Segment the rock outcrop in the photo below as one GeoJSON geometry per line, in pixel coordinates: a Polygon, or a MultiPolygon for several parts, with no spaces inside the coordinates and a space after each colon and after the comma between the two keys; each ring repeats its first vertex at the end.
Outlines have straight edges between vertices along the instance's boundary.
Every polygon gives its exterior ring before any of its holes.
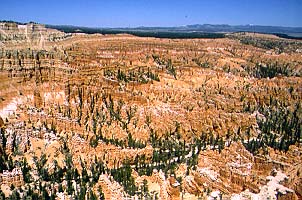
{"type": "Polygon", "coordinates": [[[22,45],[26,44],[34,46],[35,45],[40,46],[38,47],[44,48],[45,42],[50,41],[57,41],[65,39],[70,36],[70,34],[66,34],[57,30],[53,29],[46,28],[45,26],[46,25],[33,23],[23,24],[11,22],[0,22],[0,41],[4,44],[9,43],[7,44],[11,44],[13,43],[22,45]]]}
{"type": "Polygon", "coordinates": [[[148,196],[148,187],[150,191],[149,196],[165,199],[198,198],[224,198],[249,197],[275,193],[272,197],[287,199],[301,196],[301,126],[301,77],[296,76],[301,69],[301,56],[297,51],[275,55],[265,54],[266,50],[243,44],[236,40],[228,38],[218,39],[199,39],[189,40],[142,38],[124,34],[116,35],[102,35],[68,34],[46,28],[39,24],[0,23],[0,119],[1,137],[1,153],[5,159],[3,169],[12,169],[12,165],[20,163],[26,158],[31,172],[26,178],[33,176],[30,184],[20,181],[21,185],[29,186],[57,192],[58,196],[70,196],[71,199],[89,186],[89,195],[100,192],[98,186],[102,188],[106,198],[126,199],[128,193],[148,196]],[[13,164],[6,158],[10,156],[14,158],[13,164]]]}

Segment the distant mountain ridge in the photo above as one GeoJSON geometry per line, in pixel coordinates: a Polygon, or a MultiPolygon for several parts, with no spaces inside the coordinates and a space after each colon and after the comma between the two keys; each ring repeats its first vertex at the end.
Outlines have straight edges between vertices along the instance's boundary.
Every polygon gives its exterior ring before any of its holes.
{"type": "Polygon", "coordinates": [[[223,24],[219,25],[207,24],[200,25],[202,24],[195,24],[193,25],[189,25],[185,26],[187,29],[192,30],[206,31],[223,32],[238,32],[242,31],[247,32],[254,32],[273,33],[302,33],[302,27],[293,27],[273,26],[253,25],[233,25],[223,24]]]}
{"type": "Polygon", "coordinates": [[[140,33],[154,33],[158,32],[163,33],[184,33],[182,34],[189,33],[218,33],[216,34],[223,33],[246,32],[253,32],[269,34],[280,34],[281,37],[283,33],[284,34],[290,37],[294,37],[301,38],[302,36],[302,27],[291,27],[273,26],[251,25],[242,25],[214,24],[195,24],[191,25],[180,26],[170,27],[147,27],[143,26],[131,28],[123,28],[125,27],[117,28],[113,28],[91,27],[71,26],[67,25],[45,25],[51,28],[55,28],[67,32],[75,32],[81,30],[87,33],[106,33],[106,31],[120,33],[131,33],[131,34],[139,32],[140,33]]]}
{"type": "MultiPolygon", "coordinates": [[[[224,37],[224,33],[245,32],[253,32],[269,34],[274,34],[282,37],[296,39],[302,39],[302,27],[292,27],[274,26],[252,25],[239,25],[217,24],[194,24],[181,26],[167,27],[147,27],[143,26],[137,27],[121,27],[117,28],[103,27],[89,27],[69,25],[54,25],[46,24],[46,28],[52,28],[69,33],[74,33],[81,32],[90,34],[94,33],[109,34],[126,33],[133,34],[139,36],[145,36],[169,38],[196,38],[200,37],[217,38],[224,37]]],[[[26,24],[25,23],[9,21],[2,20],[1,22],[22,24],[26,24]]],[[[29,23],[35,23],[34,21],[29,23]]]]}
{"type": "Polygon", "coordinates": [[[293,27],[273,26],[253,25],[238,25],[218,24],[193,24],[191,25],[180,26],[170,27],[146,27],[142,26],[134,28],[116,28],[119,29],[137,29],[141,30],[146,29],[155,29],[176,30],[181,30],[194,31],[215,32],[254,32],[275,33],[275,32],[282,33],[302,33],[302,27],[293,27]]]}

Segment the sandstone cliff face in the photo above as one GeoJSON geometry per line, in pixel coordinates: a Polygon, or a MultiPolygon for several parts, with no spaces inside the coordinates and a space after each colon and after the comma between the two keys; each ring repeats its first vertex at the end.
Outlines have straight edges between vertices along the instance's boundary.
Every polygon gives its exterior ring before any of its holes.
{"type": "Polygon", "coordinates": [[[64,56],[59,52],[51,51],[47,51],[35,50],[25,49],[23,50],[0,50],[0,68],[1,70],[10,71],[16,71],[29,70],[33,69],[37,67],[46,68],[60,68],[63,64],[62,59],[63,61],[64,56]]]}
{"type": "Polygon", "coordinates": [[[51,41],[58,41],[63,40],[71,36],[71,34],[66,34],[57,30],[53,29],[49,29],[44,26],[46,25],[31,23],[25,24],[21,24],[5,22],[1,22],[0,25],[0,47],[4,47],[8,44],[10,45],[14,44],[15,45],[20,44],[18,45],[32,47],[36,46],[40,48],[44,48],[45,47],[45,43],[51,41]]]}

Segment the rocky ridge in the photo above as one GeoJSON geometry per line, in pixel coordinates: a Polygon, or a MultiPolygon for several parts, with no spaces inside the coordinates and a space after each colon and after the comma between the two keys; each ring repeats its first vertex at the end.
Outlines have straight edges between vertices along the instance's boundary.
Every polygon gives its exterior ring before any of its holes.
{"type": "MultiPolygon", "coordinates": [[[[162,199],[172,199],[217,198],[228,199],[261,198],[269,195],[273,198],[293,199],[301,197],[301,125],[301,55],[296,52],[267,54],[267,50],[243,44],[235,39],[197,39],[189,40],[142,38],[126,35],[69,35],[34,24],[23,25],[7,24],[2,26],[2,48],[0,54],[0,115],[3,120],[1,142],[4,161],[12,156],[16,165],[25,157],[32,171],[30,175],[23,171],[24,183],[23,188],[30,186],[34,179],[45,185],[49,184],[49,177],[58,177],[56,183],[46,192],[57,191],[57,196],[76,196],[81,187],[79,180],[92,183],[92,191],[101,197],[99,187],[103,189],[105,198],[124,198],[128,196],[146,198],[158,196],[162,199]],[[73,169],[74,177],[62,180],[60,168],[65,176],[73,169]],[[8,139],[4,147],[3,143],[4,139],[8,139]]],[[[3,169],[11,171],[14,166],[4,165],[3,169]]]]}

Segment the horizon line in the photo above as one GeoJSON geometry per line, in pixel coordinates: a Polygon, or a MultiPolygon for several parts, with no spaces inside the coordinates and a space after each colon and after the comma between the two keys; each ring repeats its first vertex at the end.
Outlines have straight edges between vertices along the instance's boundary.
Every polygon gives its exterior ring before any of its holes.
{"type": "Polygon", "coordinates": [[[75,27],[92,28],[110,28],[114,29],[123,28],[123,29],[128,28],[168,28],[183,27],[197,25],[201,25],[201,26],[205,25],[224,26],[222,25],[231,26],[239,26],[264,27],[273,27],[292,28],[302,28],[302,26],[291,26],[269,25],[249,24],[237,24],[231,25],[233,24],[217,23],[205,23],[201,24],[197,23],[191,24],[181,25],[157,26],[148,26],[144,25],[134,26],[112,27],[100,26],[89,26],[83,25],[63,24],[59,24],[43,23],[34,21],[30,21],[24,22],[12,20],[2,20],[1,18],[0,22],[14,23],[19,24],[28,24],[32,23],[45,25],[60,26],[71,26],[75,27]]]}

